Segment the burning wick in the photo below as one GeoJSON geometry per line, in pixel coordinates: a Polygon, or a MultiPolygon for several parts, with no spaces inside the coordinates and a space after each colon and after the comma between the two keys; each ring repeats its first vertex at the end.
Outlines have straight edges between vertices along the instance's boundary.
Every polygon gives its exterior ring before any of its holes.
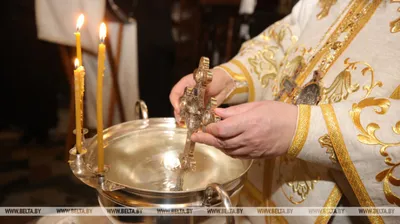
{"type": "Polygon", "coordinates": [[[99,34],[101,43],[104,43],[106,37],[107,29],[105,23],[101,23],[100,29],[100,33],[99,34]]]}
{"type": "Polygon", "coordinates": [[[82,13],[78,18],[76,27],[76,31],[79,32],[81,28],[84,23],[84,16],[82,13]]]}

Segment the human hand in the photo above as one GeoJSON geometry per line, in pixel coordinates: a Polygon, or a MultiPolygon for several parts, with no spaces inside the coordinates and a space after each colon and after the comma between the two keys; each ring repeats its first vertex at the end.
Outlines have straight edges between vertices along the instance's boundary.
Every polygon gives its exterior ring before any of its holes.
{"type": "Polygon", "coordinates": [[[298,111],[297,106],[289,104],[273,101],[261,101],[234,106],[224,109],[218,107],[215,111],[223,120],[217,123],[213,123],[208,125],[205,132],[199,132],[192,135],[190,140],[216,147],[221,150],[226,154],[236,158],[254,159],[255,158],[270,158],[279,156],[285,154],[289,148],[296,129],[298,111]]]}
{"type": "MultiPolygon", "coordinates": [[[[215,97],[217,101],[217,105],[219,105],[227,98],[229,93],[235,86],[233,79],[224,71],[220,69],[212,69],[213,79],[211,83],[207,86],[205,98],[208,99],[211,97],[215,97]]],[[[184,94],[185,87],[194,87],[196,84],[192,73],[182,78],[172,89],[169,97],[172,105],[174,108],[174,114],[177,121],[180,120],[179,116],[180,110],[179,105],[179,101],[180,97],[184,94]]]]}

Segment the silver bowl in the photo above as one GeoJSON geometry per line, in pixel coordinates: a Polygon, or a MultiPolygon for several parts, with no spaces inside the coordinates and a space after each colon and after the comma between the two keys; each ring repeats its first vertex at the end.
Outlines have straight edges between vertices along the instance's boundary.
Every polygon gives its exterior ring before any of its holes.
{"type": "MultiPolygon", "coordinates": [[[[197,165],[194,170],[183,172],[179,169],[179,154],[183,151],[186,135],[186,129],[177,127],[174,118],[152,118],[132,121],[113,126],[105,130],[103,136],[104,140],[105,170],[103,174],[97,174],[97,143],[96,136],[85,142],[85,152],[77,154],[75,148],[70,150],[70,168],[76,176],[86,184],[96,189],[98,193],[100,204],[106,207],[116,206],[139,207],[169,207],[223,206],[227,207],[236,206],[238,199],[238,195],[243,186],[247,172],[252,164],[252,160],[245,160],[235,159],[226,155],[219,150],[203,144],[196,144],[194,156],[197,165]]],[[[234,223],[233,217],[227,217],[227,223],[234,223]]],[[[153,221],[157,221],[157,217],[152,217],[153,221]]]]}

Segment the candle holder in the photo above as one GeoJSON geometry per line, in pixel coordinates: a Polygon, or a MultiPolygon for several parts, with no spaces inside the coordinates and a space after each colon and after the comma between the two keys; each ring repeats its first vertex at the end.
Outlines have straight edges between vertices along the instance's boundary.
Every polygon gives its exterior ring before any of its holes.
{"type": "Polygon", "coordinates": [[[122,186],[106,180],[105,176],[109,169],[110,168],[106,166],[103,173],[97,172],[97,167],[94,168],[90,167],[87,159],[88,155],[86,148],[82,148],[82,153],[78,154],[75,147],[69,151],[70,155],[68,163],[69,163],[70,168],[75,176],[88,186],[105,191],[113,191],[126,188],[122,186]]]}
{"type": "MultiPolygon", "coordinates": [[[[82,152],[86,147],[86,140],[85,135],[88,134],[89,130],[87,128],[83,128],[82,131],[82,136],[81,134],[82,140],[81,139],[82,152]]],[[[74,129],[73,132],[74,135],[76,135],[76,129],[74,129]]],[[[76,144],[75,147],[76,149],[76,144]]]]}
{"type": "MultiPolygon", "coordinates": [[[[82,146],[81,153],[77,152],[76,146],[69,151],[70,156],[68,161],[70,168],[75,176],[88,186],[105,191],[113,191],[125,188],[122,186],[106,180],[105,176],[109,169],[109,167],[105,165],[104,172],[99,173],[97,167],[92,167],[90,162],[88,158],[90,157],[87,148],[87,142],[84,136],[88,133],[88,129],[83,128],[82,137],[82,146]]],[[[76,134],[76,130],[74,130],[73,133],[76,134]]]]}

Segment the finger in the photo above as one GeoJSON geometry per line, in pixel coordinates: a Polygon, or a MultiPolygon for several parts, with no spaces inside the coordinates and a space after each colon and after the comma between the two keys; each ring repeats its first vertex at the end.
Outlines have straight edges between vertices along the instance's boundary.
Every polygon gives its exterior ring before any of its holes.
{"type": "Polygon", "coordinates": [[[176,122],[180,123],[181,122],[181,118],[179,112],[176,110],[174,110],[174,115],[176,122]]]}
{"type": "Polygon", "coordinates": [[[195,142],[208,145],[220,149],[224,149],[227,147],[223,144],[226,144],[220,139],[219,139],[208,133],[198,132],[200,133],[196,133],[191,136],[191,140],[195,142]]]}
{"type": "Polygon", "coordinates": [[[227,152],[230,152],[241,148],[246,147],[246,141],[244,139],[242,134],[239,135],[231,138],[224,139],[220,139],[225,143],[223,143],[227,152]]]}
{"type": "Polygon", "coordinates": [[[211,97],[215,98],[216,102],[217,102],[217,106],[221,105],[226,98],[225,90],[226,89],[219,86],[213,86],[213,83],[211,83],[207,88],[205,94],[205,105],[207,105],[208,104],[211,97]],[[211,91],[210,89],[216,89],[211,91]]]}
{"type": "Polygon", "coordinates": [[[169,97],[170,99],[170,101],[175,110],[179,113],[179,101],[180,97],[184,94],[184,91],[186,87],[192,87],[196,84],[192,74],[191,74],[182,78],[172,89],[169,97]]]}
{"type": "Polygon", "coordinates": [[[213,96],[215,96],[221,93],[222,90],[228,87],[233,87],[235,86],[235,82],[234,81],[229,74],[226,74],[226,72],[220,69],[212,69],[212,82],[208,85],[207,86],[206,91],[206,95],[213,96]]]}
{"type": "Polygon", "coordinates": [[[266,158],[263,151],[259,151],[251,149],[246,146],[233,150],[227,151],[227,154],[230,156],[237,158],[251,158],[255,159],[260,158],[266,158]]]}
{"type": "Polygon", "coordinates": [[[205,144],[211,146],[223,148],[223,144],[219,139],[208,133],[198,132],[200,133],[196,133],[191,136],[191,140],[198,143],[205,144]]]}
{"type": "Polygon", "coordinates": [[[246,130],[248,126],[246,121],[246,116],[233,116],[221,121],[216,123],[212,123],[206,126],[205,132],[211,134],[216,137],[221,138],[231,138],[241,134],[242,133],[246,130]]]}
{"type": "Polygon", "coordinates": [[[229,107],[227,108],[217,108],[215,109],[215,113],[223,119],[225,119],[232,116],[238,115],[253,109],[257,107],[262,103],[260,102],[253,102],[251,103],[247,103],[229,107]]]}
{"type": "Polygon", "coordinates": [[[245,146],[241,136],[239,136],[229,139],[224,139],[218,138],[208,133],[198,132],[200,133],[196,133],[191,136],[191,140],[200,143],[212,146],[219,149],[224,150],[224,152],[232,151],[245,146]]]}
{"type": "Polygon", "coordinates": [[[203,133],[199,132],[201,133],[196,133],[192,135],[191,139],[196,142],[212,146],[220,150],[225,154],[233,158],[248,159],[252,159],[253,157],[247,153],[249,151],[243,143],[243,142],[240,137],[236,137],[232,139],[225,140],[219,139],[207,133],[203,133]]]}

